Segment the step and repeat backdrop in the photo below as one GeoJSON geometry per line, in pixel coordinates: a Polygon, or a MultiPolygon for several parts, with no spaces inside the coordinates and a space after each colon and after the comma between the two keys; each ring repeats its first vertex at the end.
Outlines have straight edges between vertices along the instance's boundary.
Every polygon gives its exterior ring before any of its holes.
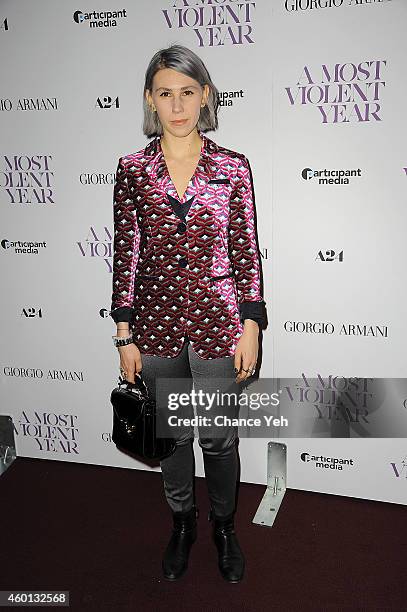
{"type": "MultiPolygon", "coordinates": [[[[119,452],[111,440],[112,412],[109,393],[119,380],[119,357],[111,338],[116,329],[109,314],[112,285],[113,225],[113,189],[118,158],[141,149],[149,142],[142,132],[142,99],[145,71],[153,53],[176,42],[191,48],[203,59],[220,94],[219,129],[206,135],[219,144],[247,155],[253,172],[259,241],[268,324],[262,335],[260,377],[248,389],[263,388],[268,379],[284,389],[290,423],[258,438],[253,428],[240,437],[241,481],[266,484],[268,441],[273,440],[287,444],[288,487],[407,504],[407,401],[405,252],[407,169],[407,132],[404,109],[407,90],[405,75],[407,2],[400,0],[305,0],[205,1],[131,0],[123,5],[89,0],[80,6],[72,2],[4,0],[0,6],[1,93],[0,189],[2,290],[1,414],[13,416],[17,455],[158,471],[119,452]]],[[[197,476],[204,475],[201,452],[196,452],[197,476]]]]}

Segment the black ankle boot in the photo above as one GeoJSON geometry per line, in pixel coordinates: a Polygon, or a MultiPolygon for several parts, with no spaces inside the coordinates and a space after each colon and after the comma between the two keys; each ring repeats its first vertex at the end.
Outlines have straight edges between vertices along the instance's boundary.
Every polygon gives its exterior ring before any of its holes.
{"type": "Polygon", "coordinates": [[[211,509],[207,520],[212,520],[213,524],[213,531],[212,536],[218,551],[218,565],[222,576],[226,581],[234,583],[238,582],[243,578],[245,563],[244,557],[236,536],[234,526],[234,512],[226,517],[217,517],[211,509]]]}
{"type": "Polygon", "coordinates": [[[197,523],[198,509],[194,505],[188,512],[173,512],[173,531],[171,537],[164,554],[162,565],[164,577],[169,580],[175,580],[181,577],[185,572],[187,568],[190,549],[197,536],[197,523]]]}

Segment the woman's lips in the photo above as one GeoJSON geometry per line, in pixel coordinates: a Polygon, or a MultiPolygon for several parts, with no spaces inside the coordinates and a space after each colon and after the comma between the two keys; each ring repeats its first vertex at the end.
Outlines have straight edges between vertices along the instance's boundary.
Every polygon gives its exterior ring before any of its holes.
{"type": "Polygon", "coordinates": [[[188,120],[186,119],[182,120],[175,120],[170,122],[174,124],[177,125],[181,125],[183,124],[188,120]]]}

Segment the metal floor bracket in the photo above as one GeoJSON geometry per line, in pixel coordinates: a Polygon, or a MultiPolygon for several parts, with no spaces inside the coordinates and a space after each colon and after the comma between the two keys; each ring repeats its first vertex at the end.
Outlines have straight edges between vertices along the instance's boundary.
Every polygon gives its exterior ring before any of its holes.
{"type": "Polygon", "coordinates": [[[13,423],[12,417],[8,415],[0,415],[0,477],[16,458],[16,454],[14,434],[13,423]]]}
{"type": "Polygon", "coordinates": [[[286,474],[287,462],[286,458],[287,452],[287,448],[285,443],[277,442],[269,442],[267,449],[267,488],[257,510],[252,522],[258,525],[272,527],[283,500],[286,489],[286,474]]]}

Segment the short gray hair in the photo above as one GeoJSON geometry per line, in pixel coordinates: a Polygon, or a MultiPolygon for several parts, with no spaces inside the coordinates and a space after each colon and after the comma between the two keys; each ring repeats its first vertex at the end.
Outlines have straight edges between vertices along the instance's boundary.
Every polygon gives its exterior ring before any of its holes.
{"type": "Polygon", "coordinates": [[[193,51],[184,46],[177,44],[173,44],[167,48],[161,49],[155,53],[150,62],[146,71],[143,95],[143,107],[144,111],[143,126],[143,133],[149,138],[162,135],[163,131],[161,123],[156,112],[152,111],[146,99],[145,95],[147,89],[152,91],[153,79],[155,75],[160,69],[167,68],[171,68],[196,80],[203,87],[206,83],[209,87],[209,93],[207,103],[201,110],[197,124],[197,128],[203,132],[218,129],[218,123],[217,113],[219,105],[218,91],[212,81],[208,71],[203,62],[193,51]]]}

